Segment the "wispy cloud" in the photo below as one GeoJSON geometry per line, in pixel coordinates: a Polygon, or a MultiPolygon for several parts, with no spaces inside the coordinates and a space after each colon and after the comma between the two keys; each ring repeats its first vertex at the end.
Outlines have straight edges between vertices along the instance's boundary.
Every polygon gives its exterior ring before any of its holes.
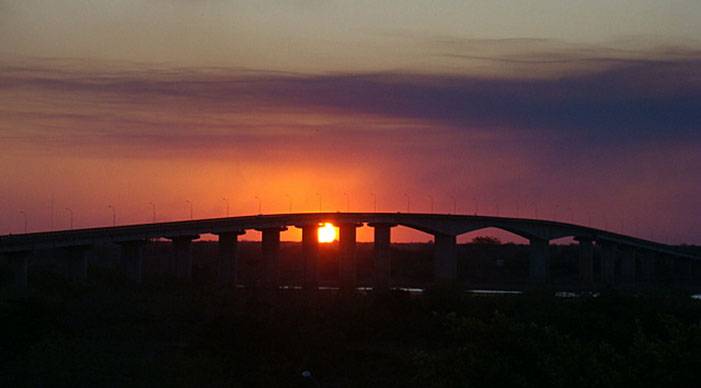
{"type": "Polygon", "coordinates": [[[449,41],[452,57],[504,63],[525,68],[520,76],[489,77],[468,72],[463,74],[397,72],[322,74],[285,74],[237,68],[158,68],[137,64],[106,65],[77,61],[29,61],[2,65],[0,76],[0,99],[4,100],[3,116],[17,127],[3,132],[21,131],[24,126],[36,129],[45,124],[53,135],[64,125],[66,134],[106,134],[116,138],[132,138],[135,134],[161,142],[168,137],[211,137],[216,145],[226,136],[302,133],[309,131],[339,131],[353,129],[354,120],[363,128],[381,130],[417,127],[427,130],[450,129],[482,136],[490,132],[518,139],[529,136],[557,136],[595,142],[613,141],[631,143],[667,140],[701,141],[701,51],[692,49],[666,48],[644,51],[575,46],[540,40],[507,40],[491,46],[485,41],[449,41]],[[558,70],[546,77],[529,73],[525,69],[546,64],[557,65],[558,70]],[[498,47],[499,55],[492,56],[480,54],[486,47],[498,47]],[[515,45],[536,46],[542,51],[516,50],[515,45]],[[476,54],[463,54],[471,48],[475,49],[476,54]]]}

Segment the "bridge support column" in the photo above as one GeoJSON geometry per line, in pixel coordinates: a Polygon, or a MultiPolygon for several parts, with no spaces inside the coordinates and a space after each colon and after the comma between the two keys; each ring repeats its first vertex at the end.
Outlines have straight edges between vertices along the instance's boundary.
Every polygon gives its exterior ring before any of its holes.
{"type": "Polygon", "coordinates": [[[375,258],[374,279],[374,290],[385,290],[389,289],[391,280],[391,229],[394,225],[386,224],[373,224],[371,225],[374,229],[374,254],[375,258]]]}
{"type": "Polygon", "coordinates": [[[457,239],[456,235],[439,234],[434,234],[434,282],[438,284],[447,284],[447,285],[455,283],[457,279],[457,239]]]}
{"type": "Polygon", "coordinates": [[[88,268],[87,251],[92,247],[88,246],[71,246],[69,247],[60,248],[59,257],[63,275],[68,279],[72,281],[85,281],[87,278],[87,266],[88,268]]]}
{"type": "Polygon", "coordinates": [[[584,286],[590,286],[593,284],[594,276],[594,248],[592,239],[581,237],[576,239],[579,243],[579,259],[578,263],[579,273],[579,281],[584,286]]]}
{"type": "Polygon", "coordinates": [[[218,233],[218,251],[217,274],[217,284],[220,286],[236,286],[238,279],[238,236],[246,233],[242,231],[226,231],[218,233]]]}
{"type": "Polygon", "coordinates": [[[339,224],[339,247],[340,251],[339,264],[339,286],[342,291],[355,291],[357,284],[356,254],[357,248],[356,237],[358,224],[352,223],[348,224],[339,224]]]}
{"type": "Polygon", "coordinates": [[[192,241],[198,239],[199,235],[186,235],[182,236],[169,237],[172,241],[174,250],[171,265],[171,273],[179,280],[188,281],[192,281],[192,266],[193,262],[191,249],[192,241]]]}
{"type": "Polygon", "coordinates": [[[680,285],[687,286],[691,284],[692,274],[692,260],[685,258],[676,258],[678,269],[678,277],[680,285]]]}
{"type": "Polygon", "coordinates": [[[663,279],[664,284],[669,286],[673,286],[678,279],[677,266],[673,257],[666,254],[662,254],[660,260],[664,269],[664,281],[663,279]]]}
{"type": "Polygon", "coordinates": [[[655,265],[655,260],[654,256],[648,252],[643,252],[639,255],[641,272],[640,275],[640,281],[642,281],[648,285],[652,285],[656,282],[655,265]]]}
{"type": "Polygon", "coordinates": [[[288,229],[284,227],[275,227],[273,228],[269,228],[261,229],[262,235],[261,247],[262,251],[262,274],[257,276],[257,283],[262,282],[263,288],[277,289],[279,285],[279,262],[280,240],[280,232],[288,229]]]}
{"type": "Polygon", "coordinates": [[[302,242],[303,264],[303,271],[304,275],[303,284],[304,289],[309,290],[317,290],[319,277],[318,272],[319,247],[318,234],[318,224],[311,224],[299,226],[302,230],[302,242]]]}
{"type": "Polygon", "coordinates": [[[130,241],[120,242],[121,250],[121,262],[124,273],[128,279],[137,283],[141,283],[143,279],[143,270],[144,248],[146,244],[146,240],[136,240],[130,241]]]}
{"type": "Polygon", "coordinates": [[[601,277],[602,283],[608,286],[613,286],[616,282],[616,272],[617,250],[616,245],[612,243],[603,241],[598,244],[601,248],[601,277]]]}
{"type": "Polygon", "coordinates": [[[529,280],[535,284],[542,284],[548,282],[549,270],[549,240],[538,238],[533,238],[529,240],[530,244],[529,269],[529,280]]]}
{"type": "Polygon", "coordinates": [[[7,253],[4,255],[7,257],[11,272],[12,272],[12,288],[19,293],[24,293],[28,287],[28,261],[32,251],[19,251],[7,253]]]}
{"type": "Polygon", "coordinates": [[[620,257],[621,281],[624,285],[631,286],[635,284],[637,279],[636,274],[636,253],[634,249],[625,249],[622,253],[620,257]]]}

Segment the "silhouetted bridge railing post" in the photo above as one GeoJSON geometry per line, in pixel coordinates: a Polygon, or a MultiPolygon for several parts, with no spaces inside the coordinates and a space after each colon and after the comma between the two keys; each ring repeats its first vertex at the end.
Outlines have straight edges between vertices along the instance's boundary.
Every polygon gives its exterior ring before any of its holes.
{"type": "Polygon", "coordinates": [[[238,237],[248,230],[258,230],[262,234],[261,257],[250,286],[277,287],[279,282],[280,233],[292,225],[302,230],[303,269],[303,288],[316,290],[319,285],[319,244],[316,231],[320,224],[331,222],[339,227],[339,288],[354,289],[358,286],[356,264],[356,229],[366,224],[374,229],[374,288],[385,289],[391,286],[391,229],[401,225],[434,235],[433,263],[433,279],[436,284],[455,284],[458,278],[458,235],[486,228],[498,228],[528,239],[530,243],[529,280],[532,285],[547,285],[550,281],[550,241],[571,236],[579,243],[578,282],[572,286],[578,288],[591,288],[596,286],[635,287],[662,283],[687,288],[699,287],[699,258],[679,251],[670,246],[592,228],[558,222],[500,217],[395,213],[303,213],[211,219],[0,236],[0,254],[6,257],[7,266],[12,273],[11,286],[24,291],[28,286],[27,275],[33,252],[40,250],[52,250],[66,277],[78,281],[86,279],[89,249],[97,244],[114,243],[121,247],[121,261],[124,272],[135,283],[143,280],[144,248],[150,239],[165,238],[171,241],[173,250],[167,266],[167,272],[179,280],[188,281],[192,278],[192,242],[205,233],[218,235],[217,283],[222,286],[239,284],[238,237]]]}

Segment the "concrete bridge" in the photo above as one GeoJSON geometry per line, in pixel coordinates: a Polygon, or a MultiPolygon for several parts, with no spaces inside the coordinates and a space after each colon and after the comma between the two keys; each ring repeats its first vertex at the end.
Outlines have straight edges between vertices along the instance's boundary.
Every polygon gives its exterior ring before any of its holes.
{"type": "Polygon", "coordinates": [[[566,237],[573,237],[579,244],[578,272],[580,285],[587,287],[596,284],[631,286],[671,274],[674,282],[688,286],[698,286],[701,258],[681,252],[668,245],[578,225],[552,221],[486,216],[396,213],[301,213],[234,217],[23,234],[0,236],[0,254],[6,256],[14,275],[14,287],[21,289],[27,288],[28,260],[36,249],[54,249],[68,277],[78,280],[87,278],[87,253],[95,244],[114,243],[120,245],[122,266],[128,277],[137,282],[142,281],[144,245],[151,239],[164,238],[172,241],[173,251],[168,271],[180,280],[191,280],[192,266],[191,243],[203,234],[218,235],[218,281],[223,285],[233,285],[237,280],[237,238],[251,228],[262,232],[261,257],[255,286],[274,287],[278,285],[278,261],[281,232],[292,226],[301,228],[304,266],[304,288],[318,288],[318,246],[317,229],[321,223],[331,222],[339,228],[339,287],[349,289],[356,288],[356,229],[366,224],[374,229],[375,265],[374,288],[388,288],[390,283],[391,229],[396,226],[408,227],[434,235],[434,283],[454,283],[457,278],[457,237],[462,234],[486,228],[498,228],[525,238],[530,241],[529,280],[532,284],[546,284],[549,279],[548,266],[550,241],[566,237]],[[601,268],[595,280],[594,251],[599,252],[601,268]]]}

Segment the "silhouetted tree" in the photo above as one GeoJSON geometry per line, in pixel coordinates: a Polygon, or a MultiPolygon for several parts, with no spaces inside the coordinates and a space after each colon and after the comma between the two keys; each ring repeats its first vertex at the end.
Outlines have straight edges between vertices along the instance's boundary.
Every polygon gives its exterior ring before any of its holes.
{"type": "Polygon", "coordinates": [[[478,236],[474,238],[473,237],[472,244],[493,245],[501,245],[501,241],[496,237],[490,236],[478,236]]]}

